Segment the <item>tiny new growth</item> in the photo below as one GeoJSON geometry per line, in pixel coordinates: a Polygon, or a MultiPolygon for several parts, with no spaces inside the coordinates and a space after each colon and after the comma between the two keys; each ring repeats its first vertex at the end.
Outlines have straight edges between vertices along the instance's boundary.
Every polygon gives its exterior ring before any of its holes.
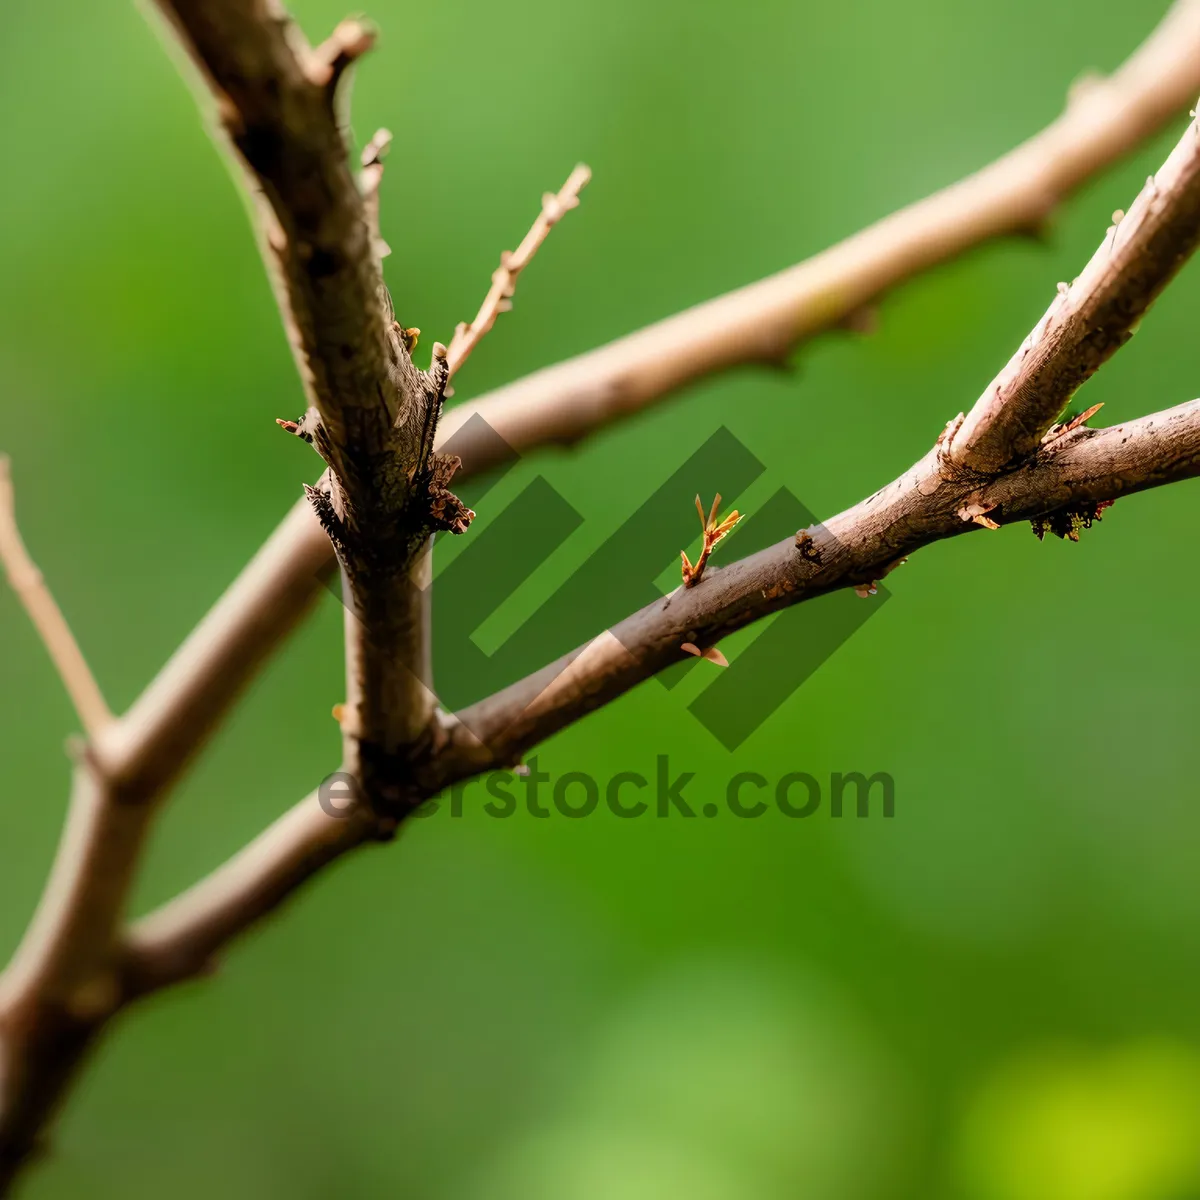
{"type": "Polygon", "coordinates": [[[685,551],[681,551],[683,585],[690,588],[700,582],[709,558],[716,546],[741,521],[741,515],[735,510],[723,519],[718,520],[718,513],[721,497],[718,492],[706,517],[699,494],[695,498],[695,505],[700,519],[702,531],[702,549],[695,565],[691,563],[685,551]]]}

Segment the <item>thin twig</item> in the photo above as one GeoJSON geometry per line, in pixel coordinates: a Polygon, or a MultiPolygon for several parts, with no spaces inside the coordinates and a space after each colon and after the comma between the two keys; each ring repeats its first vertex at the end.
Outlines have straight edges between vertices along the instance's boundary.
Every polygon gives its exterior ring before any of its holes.
{"type": "Polygon", "coordinates": [[[982,473],[994,472],[1034,451],[1078,388],[1129,339],[1146,311],[1200,243],[1200,122],[1194,120],[1158,173],[1150,178],[1126,215],[1118,211],[1102,243],[1072,285],[1060,284],[1058,297],[1000,374],[987,388],[947,447],[947,454],[957,465],[982,473]]]}
{"type": "Polygon", "coordinates": [[[110,724],[112,716],[98,685],[59,607],[24,545],[16,519],[14,493],[8,456],[0,455],[0,563],[5,569],[11,587],[36,627],[72,702],[86,734],[94,738],[110,724]]]}
{"type": "Polygon", "coordinates": [[[443,753],[436,781],[443,786],[460,774],[511,764],[529,748],[683,658],[682,640],[708,647],[749,623],[786,607],[842,587],[858,587],[883,577],[901,559],[930,543],[982,528],[961,516],[963,506],[977,502],[999,526],[1121,498],[1132,493],[1200,475],[1200,399],[1099,432],[1082,429],[1036,455],[1024,469],[1001,475],[981,488],[969,479],[945,481],[937,448],[891,484],[812,532],[805,554],[792,538],[708,576],[703,585],[651,604],[588,644],[462,713],[453,749],[443,753]]]}
{"type": "Polygon", "coordinates": [[[702,529],[702,546],[697,562],[693,565],[684,551],[680,551],[682,563],[682,582],[684,587],[694,587],[702,580],[707,562],[715,548],[739,523],[741,515],[735,510],[719,521],[718,516],[721,495],[717,493],[707,517],[699,495],[694,498],[702,529]]]}
{"type": "Polygon", "coordinates": [[[211,970],[216,956],[235,938],[284,902],[308,879],[350,848],[377,840],[372,821],[364,820],[361,807],[343,816],[333,816],[322,807],[315,791],[286,813],[210,876],[135,924],[127,936],[125,972],[132,996],[141,996],[211,970]]]}
{"type": "Polygon", "coordinates": [[[326,41],[311,50],[306,66],[308,75],[312,82],[332,93],[337,87],[343,73],[374,46],[375,31],[359,19],[348,19],[341,22],[326,41]]]}
{"type": "Polygon", "coordinates": [[[995,237],[1042,231],[1058,205],[1089,179],[1130,152],[1193,104],[1200,89],[1200,0],[1179,0],[1143,45],[1108,78],[1090,78],[1086,88],[1075,89],[1065,112],[1037,135],[977,173],[887,217],[803,263],[658,322],[611,343],[535,373],[450,411],[443,422],[442,439],[452,439],[468,473],[484,470],[509,456],[548,444],[570,445],[665,398],[701,378],[746,364],[779,364],[814,336],[842,327],[896,286],[995,237]],[[487,424],[471,422],[478,413],[487,424]]]}
{"type": "Polygon", "coordinates": [[[500,265],[492,275],[492,284],[474,320],[459,324],[450,343],[448,357],[451,379],[482,339],[492,328],[499,314],[510,310],[518,276],[528,265],[552,229],[564,215],[579,204],[579,194],[591,179],[590,169],[581,163],[572,172],[558,193],[547,193],[543,196],[541,212],[516,250],[502,253],[500,265]]]}

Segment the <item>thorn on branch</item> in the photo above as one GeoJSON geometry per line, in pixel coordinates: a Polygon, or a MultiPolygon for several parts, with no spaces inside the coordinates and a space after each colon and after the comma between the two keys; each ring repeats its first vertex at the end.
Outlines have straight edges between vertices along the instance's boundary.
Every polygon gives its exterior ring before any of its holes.
{"type": "Polygon", "coordinates": [[[709,558],[716,546],[741,520],[741,516],[736,510],[723,519],[718,520],[718,512],[721,496],[717,493],[707,517],[698,494],[695,498],[695,503],[701,522],[703,539],[701,552],[695,565],[691,563],[686,553],[681,551],[683,586],[691,588],[700,582],[709,558]]]}
{"type": "Polygon", "coordinates": [[[391,131],[386,128],[380,128],[373,136],[364,147],[361,156],[361,164],[363,168],[363,184],[367,184],[368,180],[373,180],[377,183],[382,173],[383,160],[390,147],[393,137],[391,131]],[[375,167],[379,167],[379,172],[368,175],[375,167]]]}
{"type": "MultiPolygon", "coordinates": [[[[416,372],[424,381],[425,393],[421,415],[421,431],[416,453],[416,460],[409,473],[409,478],[414,479],[422,468],[421,464],[430,464],[437,427],[440,421],[447,390],[446,386],[449,377],[446,359],[447,349],[441,342],[434,342],[430,369],[425,373],[416,368],[416,372]]],[[[412,370],[411,355],[407,348],[410,344],[415,347],[416,337],[420,331],[416,329],[405,330],[397,324],[394,328],[400,334],[401,344],[396,353],[406,356],[408,369],[412,370]]],[[[402,411],[397,415],[397,426],[411,419],[408,412],[402,411]]]]}
{"type": "Polygon", "coordinates": [[[1042,440],[1042,447],[1046,447],[1051,445],[1082,426],[1105,405],[1101,402],[1076,415],[1069,407],[1062,415],[1059,422],[1052,426],[1042,440]]]}
{"type": "Polygon", "coordinates": [[[579,205],[579,194],[591,179],[590,168],[581,164],[575,168],[558,193],[545,193],[542,202],[542,211],[516,250],[502,252],[499,268],[493,273],[491,286],[474,320],[458,324],[449,347],[449,374],[453,376],[493,326],[499,314],[510,310],[518,276],[528,265],[553,227],[569,211],[579,205]]]}
{"type": "Polygon", "coordinates": [[[276,424],[281,427],[284,431],[301,438],[311,444],[312,440],[312,435],[303,429],[301,422],[292,421],[283,419],[276,419],[276,424]]]}
{"type": "Polygon", "coordinates": [[[298,421],[276,419],[276,424],[285,431],[312,445],[317,452],[326,463],[331,465],[331,450],[326,432],[316,407],[310,407],[298,421]]]}
{"type": "MultiPolygon", "coordinates": [[[[429,373],[439,399],[444,399],[450,374],[450,368],[448,356],[448,348],[440,342],[435,342],[432,349],[432,358],[429,373]]],[[[420,334],[420,329],[411,329],[404,332],[413,335],[412,346],[416,346],[416,335],[420,334]]]]}

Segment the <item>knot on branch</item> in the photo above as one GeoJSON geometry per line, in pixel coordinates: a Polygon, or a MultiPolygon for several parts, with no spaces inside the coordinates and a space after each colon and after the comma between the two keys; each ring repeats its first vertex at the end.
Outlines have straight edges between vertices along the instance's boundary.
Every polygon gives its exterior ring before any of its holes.
{"type": "Polygon", "coordinates": [[[819,567],[822,563],[822,556],[820,550],[808,529],[800,529],[795,536],[795,544],[800,556],[806,562],[819,567]]]}
{"type": "Polygon", "coordinates": [[[420,330],[405,327],[393,317],[388,328],[388,381],[394,393],[395,416],[381,452],[370,459],[369,470],[354,481],[343,479],[323,419],[313,406],[298,420],[277,420],[279,427],[312,445],[330,469],[318,484],[304,490],[343,567],[353,579],[365,567],[377,571],[407,560],[409,550],[434,531],[465,532],[475,514],[448,487],[462,461],[456,456],[435,455],[433,446],[449,377],[447,349],[435,342],[430,370],[420,370],[411,359],[420,330]],[[364,481],[368,486],[364,500],[355,498],[364,481]]]}

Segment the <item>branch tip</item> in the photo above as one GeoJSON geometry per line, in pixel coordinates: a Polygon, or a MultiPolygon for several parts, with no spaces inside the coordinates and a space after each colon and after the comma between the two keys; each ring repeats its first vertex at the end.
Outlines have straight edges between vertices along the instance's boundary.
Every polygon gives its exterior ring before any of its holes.
{"type": "Polygon", "coordinates": [[[364,147],[361,156],[361,164],[364,169],[376,166],[381,166],[393,140],[392,132],[386,128],[380,128],[373,136],[364,147]]]}
{"type": "Polygon", "coordinates": [[[0,563],[6,572],[11,588],[35,626],[72,702],[86,734],[93,739],[112,722],[112,714],[62,612],[46,584],[43,575],[31,558],[21,536],[16,518],[15,494],[9,457],[0,453],[0,563]]]}
{"type": "Polygon", "coordinates": [[[341,21],[327,40],[309,52],[306,73],[313,84],[333,93],[346,69],[373,48],[377,34],[375,29],[361,20],[352,18],[341,21]]]}
{"type": "Polygon", "coordinates": [[[454,375],[493,326],[500,313],[510,311],[518,277],[528,265],[553,227],[569,211],[579,205],[579,194],[591,179],[590,169],[581,163],[572,172],[559,192],[543,194],[541,212],[516,250],[502,252],[499,266],[492,274],[491,286],[473,322],[459,322],[448,349],[450,376],[454,375]]]}
{"type": "Polygon", "coordinates": [[[1054,300],[1027,338],[968,413],[964,425],[948,450],[955,463],[980,475],[994,475],[1029,458],[1044,444],[1065,404],[1092,375],[1132,337],[1142,317],[1200,243],[1200,124],[1195,121],[1127,210],[1116,209],[1102,242],[1073,283],[1059,282],[1054,300]]]}

